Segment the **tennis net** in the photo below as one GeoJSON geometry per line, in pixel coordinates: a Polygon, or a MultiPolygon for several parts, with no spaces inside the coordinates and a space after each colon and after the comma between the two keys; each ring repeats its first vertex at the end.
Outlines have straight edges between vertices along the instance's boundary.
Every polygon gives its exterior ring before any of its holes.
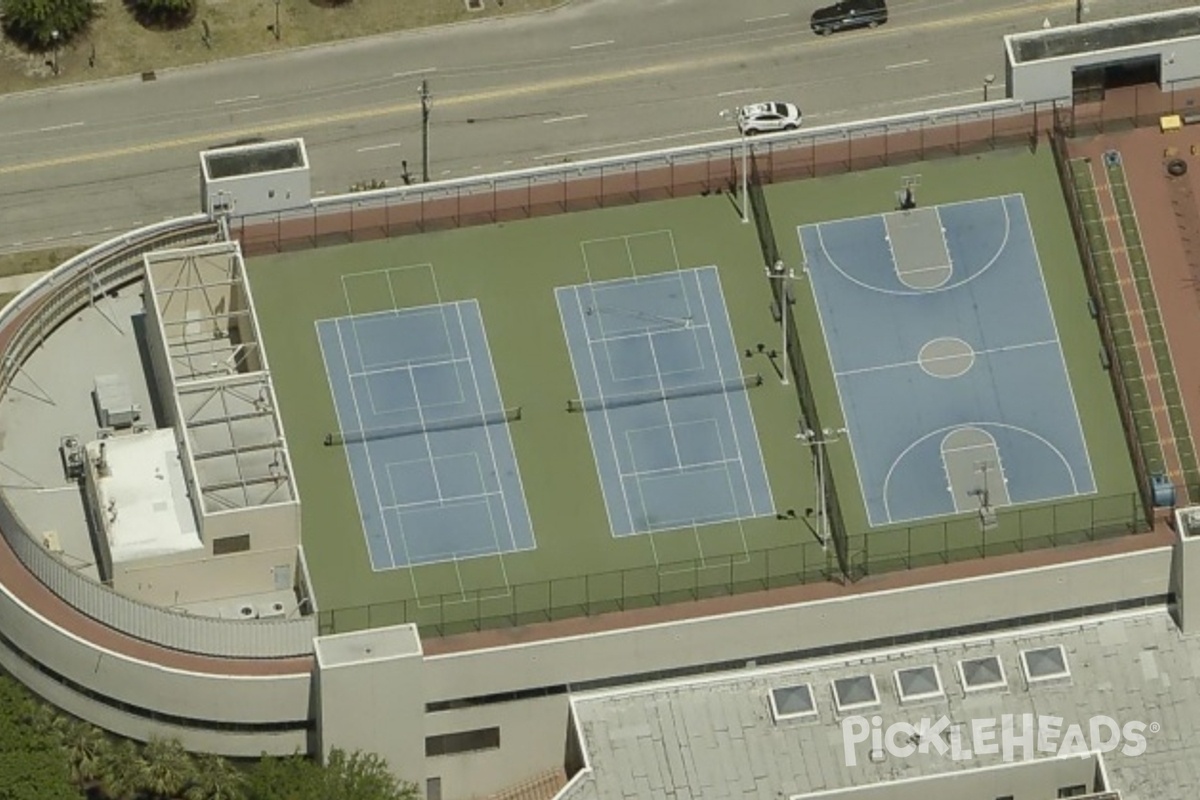
{"type": "Polygon", "coordinates": [[[753,374],[736,378],[657,390],[638,392],[593,398],[568,400],[567,407],[568,412],[579,412],[631,406],[665,401],[670,399],[727,393],[759,386],[763,381],[761,375],[753,374]]]}
{"type": "Polygon", "coordinates": [[[363,431],[342,431],[325,434],[324,445],[329,446],[368,442],[381,439],[401,437],[443,431],[474,428],[517,421],[521,419],[521,407],[517,406],[497,411],[401,425],[389,426],[363,431]]]}

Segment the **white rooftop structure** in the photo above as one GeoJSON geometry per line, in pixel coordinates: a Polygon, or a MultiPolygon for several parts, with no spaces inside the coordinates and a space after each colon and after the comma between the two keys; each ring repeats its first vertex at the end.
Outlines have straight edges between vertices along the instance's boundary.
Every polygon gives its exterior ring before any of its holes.
{"type": "Polygon", "coordinates": [[[97,466],[95,479],[100,527],[106,537],[113,563],[123,563],[152,557],[204,549],[188,499],[182,466],[172,430],[163,429],[100,440],[87,444],[89,461],[97,466]]]}
{"type": "Polygon", "coordinates": [[[920,788],[924,800],[994,800],[998,798],[1115,797],[1100,790],[1115,790],[1123,800],[1191,800],[1200,794],[1200,638],[1183,638],[1164,607],[1048,627],[1020,629],[971,639],[945,640],[888,651],[860,651],[848,656],[775,668],[753,668],[734,674],[578,695],[571,702],[586,766],[560,797],[566,800],[660,797],[683,798],[890,798],[902,796],[869,788],[903,781],[920,788]],[[918,752],[903,757],[872,738],[898,723],[894,746],[913,745],[918,752]],[[1050,786],[1090,757],[1089,780],[1050,786]],[[939,737],[949,750],[940,753],[933,731],[919,732],[923,718],[935,726],[946,718],[939,737]],[[1038,745],[1038,725],[1057,727],[1058,733],[1038,745]],[[1031,749],[1018,743],[1027,729],[1033,733],[1031,749]],[[1092,720],[1099,720],[1100,741],[1091,732],[1092,720]],[[1137,752],[1137,734],[1145,738],[1144,752],[1137,752]],[[1008,734],[1003,733],[1005,715],[1012,715],[1008,734]],[[1114,720],[1115,735],[1101,718],[1114,720]],[[959,780],[925,780],[940,776],[959,780]]]}

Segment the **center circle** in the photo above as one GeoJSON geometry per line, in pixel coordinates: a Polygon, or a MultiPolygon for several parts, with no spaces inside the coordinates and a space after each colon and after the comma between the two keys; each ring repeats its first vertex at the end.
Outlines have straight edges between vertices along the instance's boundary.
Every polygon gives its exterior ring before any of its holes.
{"type": "Polygon", "coordinates": [[[931,340],[923,345],[918,356],[918,362],[921,368],[932,377],[947,379],[959,377],[971,369],[975,361],[975,353],[969,344],[960,339],[952,337],[942,337],[931,340]]]}

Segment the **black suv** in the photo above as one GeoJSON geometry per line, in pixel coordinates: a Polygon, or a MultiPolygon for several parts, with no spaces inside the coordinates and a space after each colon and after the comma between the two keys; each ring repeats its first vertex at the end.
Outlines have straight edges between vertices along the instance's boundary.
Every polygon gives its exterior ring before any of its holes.
{"type": "Polygon", "coordinates": [[[885,0],[842,0],[833,5],[821,8],[814,12],[810,21],[813,32],[822,35],[828,35],[839,30],[864,27],[874,28],[888,20],[888,13],[885,0]]]}

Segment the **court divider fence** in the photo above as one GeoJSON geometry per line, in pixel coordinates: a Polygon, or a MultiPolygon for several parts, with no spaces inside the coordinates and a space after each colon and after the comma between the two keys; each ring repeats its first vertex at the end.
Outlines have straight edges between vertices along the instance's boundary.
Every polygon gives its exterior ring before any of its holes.
{"type": "Polygon", "coordinates": [[[804,354],[804,349],[795,324],[795,315],[789,311],[794,301],[792,281],[769,277],[768,273],[782,263],[756,158],[748,158],[749,170],[747,190],[751,213],[755,224],[764,262],[764,279],[769,283],[777,318],[786,317],[787,354],[789,363],[783,366],[791,373],[801,411],[803,424],[817,435],[811,437],[809,445],[815,468],[829,478],[822,482],[824,495],[819,512],[825,515],[842,578],[853,581],[850,569],[846,526],[835,480],[828,457],[828,447],[824,446],[821,421],[804,354]]]}
{"type": "MultiPolygon", "coordinates": [[[[324,635],[404,623],[418,624],[424,636],[445,636],[719,598],[830,581],[824,552],[810,544],[793,544],[731,555],[602,572],[358,606],[318,610],[318,631],[324,635]]],[[[848,549],[856,555],[848,570],[857,577],[1008,555],[1118,537],[1141,528],[1141,504],[1137,492],[1124,495],[1082,498],[1053,504],[1001,510],[1003,524],[994,530],[981,532],[977,518],[967,515],[916,526],[869,531],[847,537],[848,549]]]]}
{"type": "Polygon", "coordinates": [[[1102,356],[1119,409],[1126,446],[1132,461],[1142,508],[1142,519],[1146,527],[1153,524],[1154,512],[1152,488],[1128,388],[1131,376],[1126,375],[1122,357],[1111,324],[1112,315],[1120,310],[1110,308],[1105,294],[1102,290],[1096,258],[1088,233],[1070,162],[1067,141],[1070,119],[1065,117],[1057,120],[1050,134],[1052,153],[1060,185],[1068,211],[1077,250],[1082,261],[1092,307],[1101,338],[1103,350],[1102,356]]]}

